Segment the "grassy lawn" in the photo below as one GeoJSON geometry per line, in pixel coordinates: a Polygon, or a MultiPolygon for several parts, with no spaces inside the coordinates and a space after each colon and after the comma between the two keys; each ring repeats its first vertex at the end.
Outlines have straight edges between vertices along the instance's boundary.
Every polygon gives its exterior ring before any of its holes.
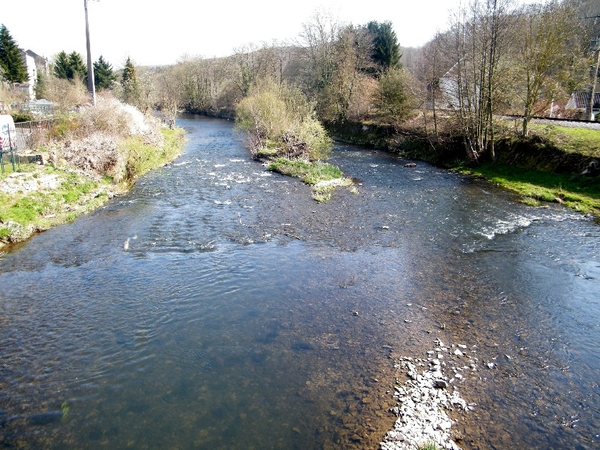
{"type": "Polygon", "coordinates": [[[581,128],[574,128],[555,125],[534,124],[534,123],[529,125],[530,132],[534,133],[547,139],[557,147],[562,149],[567,152],[572,152],[579,153],[586,156],[600,157],[600,130],[596,130],[581,128]]]}

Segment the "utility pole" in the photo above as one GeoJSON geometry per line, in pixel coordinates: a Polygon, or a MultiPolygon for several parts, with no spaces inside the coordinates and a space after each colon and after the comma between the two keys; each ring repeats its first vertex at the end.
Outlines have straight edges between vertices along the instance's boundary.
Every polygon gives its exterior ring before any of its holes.
{"type": "Polygon", "coordinates": [[[84,0],[85,17],[86,31],[86,39],[87,61],[88,85],[88,90],[91,96],[92,105],[96,107],[95,79],[94,81],[94,70],[92,60],[90,40],[89,26],[88,15],[88,0],[84,0]]]}
{"type": "MultiPolygon", "coordinates": [[[[596,52],[596,62],[593,73],[591,93],[588,106],[588,110],[586,112],[589,120],[594,121],[594,113],[593,109],[596,92],[596,88],[598,79],[598,72],[600,65],[600,37],[596,37],[592,42],[591,46],[592,50],[596,52]]],[[[586,16],[581,19],[587,20],[590,19],[594,19],[594,26],[600,18],[600,15],[596,15],[592,16],[586,16]]]]}
{"type": "Polygon", "coordinates": [[[597,39],[595,48],[596,52],[596,60],[595,69],[593,72],[593,76],[591,94],[589,105],[589,120],[593,121],[595,119],[594,112],[593,108],[594,108],[595,101],[596,89],[598,78],[598,72],[600,65],[600,39],[597,39]]]}

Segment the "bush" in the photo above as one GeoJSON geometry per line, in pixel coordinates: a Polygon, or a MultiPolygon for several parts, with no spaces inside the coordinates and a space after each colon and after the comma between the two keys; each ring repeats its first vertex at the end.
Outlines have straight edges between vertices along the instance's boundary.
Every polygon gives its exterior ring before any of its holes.
{"type": "Polygon", "coordinates": [[[161,149],[166,144],[159,121],[155,117],[145,116],[136,108],[124,104],[110,96],[98,96],[97,105],[84,107],[76,114],[63,115],[55,124],[50,133],[55,142],[53,148],[58,149],[58,157],[73,166],[95,176],[108,176],[119,182],[132,177],[132,173],[137,174],[139,170],[138,165],[146,165],[146,159],[151,167],[162,154],[161,149]],[[141,149],[151,149],[149,153],[156,153],[157,157],[145,153],[140,156],[141,149]],[[133,159],[137,161],[134,165],[135,169],[131,169],[132,153],[136,154],[133,159]]]}
{"type": "Polygon", "coordinates": [[[120,138],[126,138],[136,136],[141,138],[145,144],[162,146],[164,141],[159,120],[153,117],[145,115],[133,106],[124,104],[110,95],[98,96],[96,106],[87,106],[80,109],[78,124],[76,131],[79,137],[88,136],[97,132],[120,138]]]}
{"type": "Polygon", "coordinates": [[[15,123],[26,122],[33,121],[34,119],[33,115],[30,113],[18,112],[14,112],[10,114],[12,116],[15,123]]]}
{"type": "Polygon", "coordinates": [[[399,122],[407,117],[411,109],[409,103],[409,98],[406,87],[407,83],[407,73],[402,69],[390,69],[382,75],[380,82],[374,97],[374,105],[380,118],[386,122],[394,124],[399,122]]]}
{"type": "Polygon", "coordinates": [[[107,175],[112,177],[119,181],[122,177],[126,157],[119,152],[117,141],[115,137],[98,132],[79,140],[67,141],[61,152],[61,157],[70,164],[89,173],[94,173],[100,176],[107,175]]]}
{"type": "Polygon", "coordinates": [[[59,113],[66,113],[72,111],[77,107],[81,105],[87,104],[90,100],[89,94],[86,88],[81,81],[77,79],[73,80],[61,79],[54,77],[48,77],[47,84],[45,92],[48,100],[54,103],[59,113]]]}
{"type": "Polygon", "coordinates": [[[333,143],[317,119],[313,107],[309,104],[306,98],[298,89],[268,80],[256,87],[251,94],[240,102],[236,109],[236,123],[238,128],[248,133],[249,145],[251,151],[255,157],[272,157],[301,158],[309,160],[317,160],[327,158],[333,143]]]}
{"type": "Polygon", "coordinates": [[[49,138],[57,140],[62,140],[67,139],[75,134],[79,126],[79,122],[77,118],[73,115],[62,115],[57,117],[52,126],[49,133],[49,138]]]}

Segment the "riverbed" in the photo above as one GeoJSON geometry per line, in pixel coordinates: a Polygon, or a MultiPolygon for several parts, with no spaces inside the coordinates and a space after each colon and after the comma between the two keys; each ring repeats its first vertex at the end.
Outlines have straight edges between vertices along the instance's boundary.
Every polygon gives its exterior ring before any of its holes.
{"type": "Polygon", "coordinates": [[[299,448],[376,448],[395,420],[396,359],[404,357],[424,358],[438,339],[448,345],[464,345],[477,366],[453,378],[453,385],[474,409],[451,412],[454,432],[462,448],[593,448],[599,445],[600,392],[598,388],[600,329],[600,226],[589,219],[556,206],[532,209],[492,186],[421,163],[407,168],[403,159],[376,151],[337,144],[331,161],[356,180],[353,187],[337,189],[329,203],[318,204],[300,181],[275,174],[251,158],[230,122],[185,115],[177,123],[188,131],[185,153],[173,163],[142,178],[132,190],[93,213],[39,235],[0,258],[0,445],[5,447],[82,448],[299,448]]]}

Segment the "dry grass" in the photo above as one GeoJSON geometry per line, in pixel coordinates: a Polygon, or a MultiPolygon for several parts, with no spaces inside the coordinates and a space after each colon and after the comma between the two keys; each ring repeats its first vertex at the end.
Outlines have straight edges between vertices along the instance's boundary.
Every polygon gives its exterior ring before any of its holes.
{"type": "Polygon", "coordinates": [[[109,176],[118,183],[128,176],[127,162],[130,158],[131,147],[122,144],[131,139],[143,145],[158,149],[162,148],[165,143],[159,121],[153,117],[143,115],[140,111],[109,96],[99,97],[95,107],[89,106],[82,107],[77,114],[64,115],[50,131],[47,145],[51,150],[51,161],[56,164],[67,164],[83,171],[94,177],[109,176]]]}

